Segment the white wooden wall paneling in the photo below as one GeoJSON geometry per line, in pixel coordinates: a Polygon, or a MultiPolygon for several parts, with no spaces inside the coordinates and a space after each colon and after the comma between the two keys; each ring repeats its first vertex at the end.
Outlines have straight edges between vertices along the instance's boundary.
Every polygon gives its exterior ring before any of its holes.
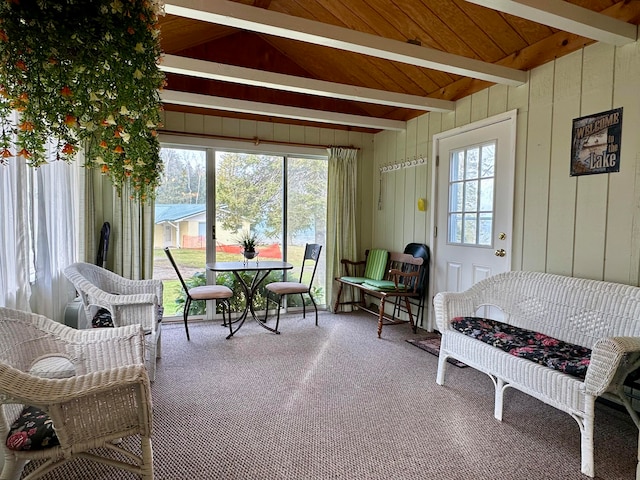
{"type": "Polygon", "coordinates": [[[469,124],[471,120],[471,116],[472,96],[468,96],[461,99],[456,102],[455,113],[455,127],[458,127],[469,124]]]}
{"type": "Polygon", "coordinates": [[[288,142],[292,141],[290,137],[290,129],[289,125],[277,123],[273,123],[274,131],[274,141],[288,142]]]}
{"type": "Polygon", "coordinates": [[[577,52],[556,60],[554,84],[554,101],[551,138],[552,147],[549,188],[549,212],[547,242],[547,254],[545,271],[558,274],[571,276],[573,271],[573,260],[576,190],[577,179],[569,175],[570,169],[572,120],[580,115],[580,85],[582,61],[582,52],[577,52]]]}
{"type": "Polygon", "coordinates": [[[274,124],[269,122],[257,122],[256,131],[256,136],[261,140],[266,140],[270,141],[274,140],[274,124]]]}
{"type": "Polygon", "coordinates": [[[607,208],[607,229],[604,272],[604,280],[637,285],[638,237],[633,227],[638,223],[638,210],[637,206],[638,186],[637,180],[638,170],[638,153],[640,144],[635,126],[640,124],[640,103],[638,99],[638,78],[640,78],[640,50],[637,42],[625,46],[616,48],[615,57],[613,108],[623,106],[623,119],[620,158],[620,172],[609,174],[609,198],[607,208]]]}
{"type": "Polygon", "coordinates": [[[204,118],[202,115],[192,114],[185,114],[185,118],[184,127],[185,131],[197,133],[205,133],[205,129],[204,118]]]}
{"type": "Polygon", "coordinates": [[[487,117],[493,116],[507,111],[507,106],[508,94],[509,88],[505,85],[494,85],[488,89],[488,108],[487,117]]]}
{"type": "MultiPolygon", "coordinates": [[[[397,246],[402,243],[404,235],[404,210],[408,208],[405,202],[404,190],[406,187],[406,170],[402,168],[395,171],[394,176],[395,183],[394,190],[395,195],[392,209],[390,213],[393,220],[390,226],[393,230],[393,234],[391,238],[391,242],[386,245],[387,249],[395,251],[400,247],[397,246]]],[[[395,145],[396,149],[393,159],[394,164],[403,162],[406,157],[406,143],[407,133],[405,129],[404,131],[397,132],[395,145]]]]}
{"type": "Polygon", "coordinates": [[[471,96],[471,114],[470,121],[471,123],[487,118],[488,107],[489,97],[489,90],[488,88],[475,93],[471,96]]]}
{"type": "Polygon", "coordinates": [[[221,134],[222,130],[222,117],[203,116],[204,118],[204,134],[221,134]]]}
{"type": "Polygon", "coordinates": [[[165,129],[173,131],[178,131],[182,132],[185,131],[185,116],[183,113],[170,111],[166,111],[163,113],[164,119],[163,124],[165,129]]]}
{"type": "MultiPolygon", "coordinates": [[[[574,276],[595,279],[603,279],[604,273],[604,257],[606,237],[607,207],[609,174],[578,176],[576,211],[576,229],[574,259],[574,276]]],[[[581,116],[608,110],[612,105],[613,69],[615,47],[602,44],[595,44],[588,48],[583,49],[583,63],[581,116]]]]}
{"type": "Polygon", "coordinates": [[[222,130],[221,134],[225,136],[235,137],[239,137],[241,135],[240,130],[240,119],[228,118],[224,117],[222,120],[222,130]]]}
{"type": "Polygon", "coordinates": [[[524,227],[525,181],[529,120],[528,118],[530,81],[524,85],[519,87],[509,87],[507,93],[507,110],[517,109],[516,136],[516,155],[514,193],[514,203],[513,236],[511,244],[512,252],[512,269],[517,270],[522,269],[523,261],[524,227]]]}
{"type": "MultiPolygon", "coordinates": [[[[413,167],[405,168],[404,210],[403,214],[404,222],[403,237],[399,245],[397,245],[393,250],[403,251],[404,247],[407,243],[412,242],[416,234],[415,230],[416,226],[415,217],[417,210],[417,200],[416,171],[418,167],[413,167]]],[[[405,155],[405,161],[411,161],[417,158],[417,119],[411,119],[407,124],[407,129],[405,155]]]]}
{"type": "Polygon", "coordinates": [[[424,198],[426,202],[426,210],[423,212],[419,211],[416,206],[414,219],[415,227],[414,242],[423,243],[430,245],[430,239],[427,238],[427,227],[429,215],[430,201],[430,187],[428,173],[430,169],[429,156],[427,151],[429,143],[429,128],[428,118],[424,115],[417,118],[416,131],[416,157],[425,159],[425,164],[416,168],[415,176],[416,182],[416,195],[417,199],[424,198]]]}
{"type": "Polygon", "coordinates": [[[544,271],[546,264],[546,244],[548,205],[549,174],[551,142],[551,127],[553,100],[553,84],[554,64],[551,62],[533,70],[530,79],[530,103],[528,115],[529,125],[527,144],[525,180],[524,227],[525,233],[522,252],[522,266],[523,270],[544,271]]]}

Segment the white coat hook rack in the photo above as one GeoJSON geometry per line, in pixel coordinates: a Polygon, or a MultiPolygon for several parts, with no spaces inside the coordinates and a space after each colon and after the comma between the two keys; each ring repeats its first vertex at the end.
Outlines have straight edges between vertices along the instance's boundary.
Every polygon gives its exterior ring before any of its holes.
{"type": "Polygon", "coordinates": [[[421,155],[419,156],[415,156],[412,158],[404,159],[397,163],[383,165],[379,169],[380,174],[387,173],[399,170],[403,168],[409,168],[427,164],[426,158],[421,155]]]}

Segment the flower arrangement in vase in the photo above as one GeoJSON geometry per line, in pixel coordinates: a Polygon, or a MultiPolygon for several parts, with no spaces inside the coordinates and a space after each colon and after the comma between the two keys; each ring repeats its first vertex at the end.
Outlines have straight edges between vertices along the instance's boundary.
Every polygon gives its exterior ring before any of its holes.
{"type": "Polygon", "coordinates": [[[243,248],[243,256],[247,259],[252,259],[256,257],[259,253],[256,248],[258,241],[257,235],[249,230],[247,230],[242,232],[238,240],[240,244],[243,248]]]}

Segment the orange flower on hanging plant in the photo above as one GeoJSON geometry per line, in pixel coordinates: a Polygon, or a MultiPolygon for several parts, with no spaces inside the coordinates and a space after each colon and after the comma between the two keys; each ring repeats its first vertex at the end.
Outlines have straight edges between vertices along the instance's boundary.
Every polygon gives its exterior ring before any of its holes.
{"type": "Polygon", "coordinates": [[[60,91],[60,94],[64,97],[72,97],[73,95],[73,91],[68,86],[64,86],[60,91]]]}
{"type": "Polygon", "coordinates": [[[73,127],[77,125],[77,119],[75,116],[71,115],[66,115],[64,123],[68,126],[71,127],[73,127]]]}
{"type": "Polygon", "coordinates": [[[121,146],[119,145],[115,147],[113,151],[118,154],[123,154],[124,152],[124,148],[121,146]]]}
{"type": "Polygon", "coordinates": [[[71,155],[75,154],[76,150],[76,148],[72,145],[68,143],[66,143],[62,150],[62,153],[66,155],[71,155]]]}
{"type": "Polygon", "coordinates": [[[102,173],[105,174],[109,172],[109,167],[106,165],[102,165],[101,170],[102,173]]]}
{"type": "Polygon", "coordinates": [[[30,132],[34,130],[35,126],[32,122],[27,121],[23,121],[19,126],[19,128],[21,131],[30,132]]]}
{"type": "Polygon", "coordinates": [[[26,159],[30,159],[32,157],[31,153],[27,150],[23,148],[23,149],[18,152],[16,156],[20,156],[26,159]]]}
{"type": "Polygon", "coordinates": [[[3,158],[8,158],[13,157],[13,155],[9,149],[5,148],[4,148],[0,154],[0,157],[3,158]]]}

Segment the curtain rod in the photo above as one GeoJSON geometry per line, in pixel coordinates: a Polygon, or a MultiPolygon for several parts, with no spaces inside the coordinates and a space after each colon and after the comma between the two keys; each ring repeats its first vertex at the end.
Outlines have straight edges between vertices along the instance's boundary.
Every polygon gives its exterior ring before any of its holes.
{"type": "Polygon", "coordinates": [[[160,129],[158,133],[161,133],[191,137],[202,137],[214,139],[229,140],[251,143],[258,147],[261,144],[267,144],[304,147],[319,148],[329,148],[333,147],[342,148],[347,148],[359,150],[361,149],[352,145],[348,146],[334,145],[325,145],[311,144],[292,142],[261,139],[257,136],[252,138],[230,136],[210,134],[198,134],[160,129]]]}

